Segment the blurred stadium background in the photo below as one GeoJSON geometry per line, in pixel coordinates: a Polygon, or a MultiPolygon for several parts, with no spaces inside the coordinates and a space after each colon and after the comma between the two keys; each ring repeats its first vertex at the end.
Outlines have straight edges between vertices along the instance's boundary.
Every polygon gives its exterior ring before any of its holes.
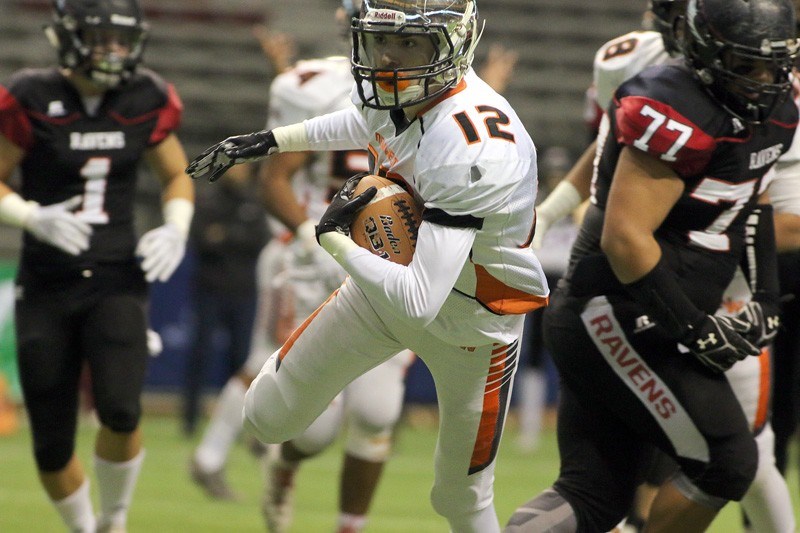
{"type": "MultiPolygon", "coordinates": [[[[208,145],[229,135],[262,128],[265,120],[269,83],[273,75],[250,29],[258,23],[296,38],[299,58],[347,53],[332,15],[338,0],[141,0],[152,29],[144,63],[175,84],[186,108],[180,136],[190,157],[208,145]]],[[[520,58],[506,93],[539,147],[563,146],[576,158],[589,140],[584,121],[584,94],[591,81],[593,52],[608,39],[639,27],[645,0],[607,0],[601,3],[578,0],[478,0],[486,26],[476,64],[482,60],[491,42],[517,49],[520,58]]],[[[175,277],[168,283],[153,286],[152,325],[162,335],[165,351],[150,364],[145,397],[145,431],[148,456],[129,522],[131,531],[261,531],[262,527],[258,509],[261,479],[255,462],[242,445],[230,459],[230,481],[246,498],[236,505],[209,501],[190,482],[185,468],[195,440],[183,438],[175,412],[191,335],[189,286],[193,260],[191,250],[175,277]]],[[[390,461],[375,504],[368,532],[444,531],[447,525],[431,510],[427,497],[432,478],[432,454],[435,436],[434,392],[429,376],[421,365],[414,365],[408,379],[407,414],[397,437],[396,458],[390,461]]],[[[36,480],[23,416],[20,429],[0,439],[0,532],[56,531],[60,526],[36,480]]],[[[40,27],[49,20],[50,0],[0,0],[0,81],[20,68],[52,65],[56,58],[40,27]]],[[[497,473],[497,505],[501,520],[506,520],[516,506],[549,484],[558,473],[553,418],[550,412],[539,451],[527,456],[511,445],[515,430],[513,416],[497,473]]],[[[331,531],[335,519],[337,471],[341,455],[330,451],[302,468],[299,486],[295,532],[331,531]]],[[[21,402],[16,377],[11,309],[13,304],[12,284],[20,237],[18,231],[0,226],[0,373],[16,402],[21,402]]],[[[157,184],[143,175],[136,204],[140,228],[153,227],[160,216],[157,184]]],[[[731,505],[711,531],[723,532],[740,530],[737,510],[731,505]]],[[[86,461],[90,456],[92,433],[90,422],[84,421],[80,435],[80,452],[86,461]]],[[[209,405],[225,378],[221,363],[208,390],[209,405]]],[[[789,480],[796,498],[797,472],[789,480]]],[[[555,397],[551,368],[551,403],[555,397]]]]}
{"type": "MultiPolygon", "coordinates": [[[[268,84],[274,75],[251,31],[254,24],[265,24],[270,30],[288,33],[296,40],[299,58],[349,53],[333,14],[339,0],[140,0],[152,28],[144,63],[175,85],[185,104],[184,120],[179,134],[190,157],[212,143],[229,135],[263,128],[268,101],[268,84]]],[[[592,4],[577,0],[484,0],[478,3],[486,25],[476,64],[484,58],[489,43],[500,43],[519,52],[519,60],[506,94],[528,128],[540,151],[548,146],[564,146],[575,158],[584,148],[589,137],[583,121],[584,94],[591,81],[592,54],[605,40],[638,27],[646,1],[614,0],[592,4]]],[[[182,266],[170,282],[153,286],[152,325],[162,335],[165,351],[150,364],[147,386],[149,397],[167,401],[180,387],[191,337],[189,284],[194,260],[190,249],[182,266]]],[[[41,30],[50,17],[51,0],[0,0],[0,81],[21,68],[53,65],[56,57],[41,30]]],[[[6,279],[5,292],[0,291],[0,305],[12,295],[7,280],[12,278],[20,240],[18,231],[5,226],[0,229],[0,283],[6,279]]],[[[142,230],[154,227],[161,218],[156,180],[142,176],[137,205],[137,221],[142,230]]],[[[13,336],[7,320],[1,324],[0,369],[7,377],[18,397],[13,360],[13,336]]],[[[414,368],[409,380],[409,401],[430,402],[434,397],[424,370],[414,368]]],[[[224,364],[213,370],[212,386],[224,384],[224,364]]]]}

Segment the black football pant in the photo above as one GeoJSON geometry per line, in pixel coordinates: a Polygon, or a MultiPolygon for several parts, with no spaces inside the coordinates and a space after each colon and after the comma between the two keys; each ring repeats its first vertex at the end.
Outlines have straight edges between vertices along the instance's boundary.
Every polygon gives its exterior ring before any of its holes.
{"type": "Polygon", "coordinates": [[[558,416],[558,442],[561,461],[560,477],[553,486],[570,504],[577,515],[580,531],[609,531],[625,516],[630,507],[634,493],[654,445],[675,459],[686,476],[705,494],[728,500],[739,500],[748,488],[756,472],[758,453],[742,410],[725,376],[705,369],[691,354],[680,353],[675,342],[664,338],[658,327],[643,319],[641,310],[631,302],[612,298],[613,305],[603,296],[588,301],[566,296],[558,290],[544,316],[545,342],[552,354],[561,378],[561,397],[558,416]]]}
{"type": "Polygon", "coordinates": [[[60,293],[27,297],[16,303],[16,324],[19,371],[23,394],[33,433],[35,460],[40,471],[52,472],[63,469],[74,453],[78,405],[78,388],[84,360],[88,363],[98,417],[103,425],[116,432],[133,432],[138,425],[141,414],[140,397],[148,358],[146,340],[146,294],[142,291],[105,293],[77,285],[60,293]]]}
{"type": "Polygon", "coordinates": [[[773,371],[772,424],[775,435],[775,450],[776,464],[781,472],[786,472],[788,460],[787,453],[792,437],[795,435],[800,417],[800,252],[779,253],[779,273],[783,300],[782,307],[782,325],[774,342],[773,371]]]}

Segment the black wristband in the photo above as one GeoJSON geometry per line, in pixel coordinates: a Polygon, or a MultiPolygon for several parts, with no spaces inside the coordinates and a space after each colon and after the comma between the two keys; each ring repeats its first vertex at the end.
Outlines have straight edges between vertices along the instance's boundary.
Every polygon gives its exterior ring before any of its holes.
{"type": "Polygon", "coordinates": [[[746,222],[745,250],[742,256],[741,267],[747,278],[754,300],[778,305],[780,292],[778,272],[773,211],[772,205],[766,204],[758,204],[748,216],[746,222]]]}
{"type": "Polygon", "coordinates": [[[654,268],[643,277],[633,283],[624,285],[625,289],[631,297],[645,308],[651,318],[665,329],[668,335],[676,340],[681,340],[687,337],[691,329],[701,323],[706,317],[706,313],[698,309],[689,299],[681,288],[675,274],[667,267],[663,255],[654,268]]]}

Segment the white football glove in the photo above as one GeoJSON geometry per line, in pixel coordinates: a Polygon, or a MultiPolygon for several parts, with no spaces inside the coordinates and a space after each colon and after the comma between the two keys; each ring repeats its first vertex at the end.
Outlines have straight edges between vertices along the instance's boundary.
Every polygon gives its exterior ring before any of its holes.
{"type": "Polygon", "coordinates": [[[79,219],[71,210],[81,205],[82,195],[77,195],[67,200],[59,203],[46,206],[42,206],[35,202],[29,202],[32,208],[23,224],[24,229],[41,241],[49,244],[71,255],[78,255],[89,248],[92,228],[89,224],[79,219]]]}
{"type": "Polygon", "coordinates": [[[186,244],[186,237],[174,223],[167,223],[144,234],[139,241],[135,253],[142,258],[141,267],[144,271],[146,280],[151,283],[157,280],[163,282],[168,280],[180,264],[185,252],[186,244]]]}
{"type": "Polygon", "coordinates": [[[545,235],[549,228],[554,224],[573,211],[581,204],[582,200],[579,192],[576,187],[566,180],[562,180],[539,206],[536,207],[536,226],[534,235],[531,244],[532,249],[541,249],[545,235]]]}
{"type": "Polygon", "coordinates": [[[150,357],[158,357],[163,351],[163,344],[162,339],[159,333],[153,330],[148,328],[146,333],[147,335],[147,346],[148,352],[150,357]]]}

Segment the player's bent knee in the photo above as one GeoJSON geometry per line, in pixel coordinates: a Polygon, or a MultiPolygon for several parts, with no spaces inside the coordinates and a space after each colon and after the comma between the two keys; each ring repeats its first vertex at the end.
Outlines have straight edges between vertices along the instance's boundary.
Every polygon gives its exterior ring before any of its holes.
{"type": "Polygon", "coordinates": [[[274,382],[269,383],[271,379],[270,375],[262,373],[255,379],[246,393],[245,400],[243,425],[245,430],[248,431],[262,442],[269,444],[276,444],[295,439],[300,436],[305,429],[298,421],[298,417],[292,415],[288,405],[279,394],[270,394],[270,388],[278,388],[274,382]]]}
{"type": "Polygon", "coordinates": [[[274,404],[266,408],[262,407],[256,408],[252,402],[248,402],[246,397],[243,424],[244,430],[249,432],[262,442],[268,444],[276,444],[291,440],[299,436],[302,431],[289,431],[292,429],[287,420],[291,417],[286,417],[287,422],[285,425],[280,423],[279,418],[275,416],[275,411],[287,412],[285,406],[280,407],[274,404]]]}
{"type": "Polygon", "coordinates": [[[491,491],[487,494],[479,493],[477,485],[469,486],[462,484],[458,486],[435,483],[431,491],[430,498],[433,509],[440,515],[446,518],[450,519],[472,514],[484,507],[492,502],[491,491]]]}
{"type": "Polygon", "coordinates": [[[701,476],[694,479],[693,484],[704,493],[724,500],[739,501],[747,491],[754,479],[758,469],[759,455],[757,444],[750,434],[744,434],[732,440],[722,449],[712,454],[712,462],[708,464],[701,476]]]}
{"type": "Polygon", "coordinates": [[[360,424],[353,424],[348,428],[347,439],[345,447],[348,454],[362,460],[372,462],[383,462],[387,460],[391,450],[391,428],[384,428],[377,431],[372,431],[371,428],[365,428],[360,424]]]}
{"type": "Polygon", "coordinates": [[[44,472],[56,472],[64,469],[67,465],[74,453],[74,443],[62,438],[57,437],[52,439],[43,439],[45,442],[36,442],[34,448],[34,455],[38,470],[44,472]]]}
{"type": "Polygon", "coordinates": [[[97,407],[97,412],[98,418],[101,424],[116,433],[130,433],[136,430],[139,424],[141,417],[141,408],[136,401],[135,405],[121,406],[117,406],[106,408],[97,407]]]}

